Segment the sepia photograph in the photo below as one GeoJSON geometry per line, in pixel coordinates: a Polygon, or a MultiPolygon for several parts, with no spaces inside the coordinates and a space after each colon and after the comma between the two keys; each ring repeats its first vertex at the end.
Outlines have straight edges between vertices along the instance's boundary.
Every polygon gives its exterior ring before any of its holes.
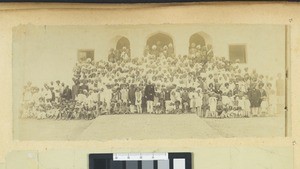
{"type": "Polygon", "coordinates": [[[287,123],[286,67],[288,35],[288,27],[284,25],[277,25],[265,24],[260,25],[232,24],[173,24],[76,26],[72,25],[65,26],[24,24],[14,27],[12,31],[13,77],[13,137],[17,140],[77,140],[172,139],[202,138],[263,137],[286,137],[287,123]]]}

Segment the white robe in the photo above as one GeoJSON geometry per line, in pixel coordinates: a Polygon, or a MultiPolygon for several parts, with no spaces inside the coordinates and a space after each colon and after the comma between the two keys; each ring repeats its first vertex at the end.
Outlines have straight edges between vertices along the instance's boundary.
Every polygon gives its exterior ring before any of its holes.
{"type": "Polygon", "coordinates": [[[238,98],[237,100],[238,102],[238,107],[241,107],[242,110],[246,109],[245,108],[245,104],[243,99],[238,98]]]}
{"type": "Polygon", "coordinates": [[[200,107],[200,109],[203,103],[203,94],[201,93],[197,93],[196,96],[196,107],[200,107]]]}
{"type": "Polygon", "coordinates": [[[244,102],[244,108],[246,109],[243,109],[247,112],[250,112],[250,104],[251,106],[249,99],[245,99],[244,102]]]}
{"type": "Polygon", "coordinates": [[[217,104],[217,98],[215,97],[210,97],[209,100],[210,111],[213,112],[217,111],[216,110],[217,104]]]}

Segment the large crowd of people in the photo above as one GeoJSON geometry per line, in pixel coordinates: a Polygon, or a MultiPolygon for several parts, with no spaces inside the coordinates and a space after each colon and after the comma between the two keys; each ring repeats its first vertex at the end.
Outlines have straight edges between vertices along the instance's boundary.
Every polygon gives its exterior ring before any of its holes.
{"type": "Polygon", "coordinates": [[[73,82],[72,86],[66,85],[60,81],[46,83],[41,87],[36,87],[29,82],[24,88],[21,117],[25,118],[50,119],[93,119],[100,115],[119,114],[167,114],[196,113],[199,117],[206,118],[233,118],[240,117],[273,116],[284,107],[284,81],[280,76],[276,79],[272,77],[262,75],[255,71],[238,62],[232,63],[223,57],[214,56],[211,45],[203,46],[192,44],[190,46],[189,54],[183,56],[174,54],[173,44],[158,44],[160,45],[146,46],[143,57],[132,58],[128,52],[129,49],[124,48],[123,54],[115,54],[119,52],[111,50],[107,61],[95,61],[89,58],[82,62],[77,63],[74,67],[73,82]]]}

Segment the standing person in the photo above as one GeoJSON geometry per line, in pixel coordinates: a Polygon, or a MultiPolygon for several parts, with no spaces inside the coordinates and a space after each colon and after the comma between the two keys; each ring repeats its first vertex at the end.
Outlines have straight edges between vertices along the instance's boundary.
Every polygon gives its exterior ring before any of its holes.
{"type": "Polygon", "coordinates": [[[239,96],[237,95],[241,92],[240,89],[239,85],[237,82],[235,85],[235,89],[234,87],[232,94],[233,93],[234,96],[239,96]]]}
{"type": "Polygon", "coordinates": [[[79,88],[82,90],[87,90],[85,91],[89,92],[89,88],[87,84],[87,81],[85,80],[83,80],[83,82],[80,86],[79,88]]]}
{"type": "Polygon", "coordinates": [[[47,84],[44,84],[45,91],[43,92],[45,92],[45,96],[43,97],[45,97],[45,101],[47,102],[51,102],[52,97],[52,93],[50,89],[47,84]]]}
{"type": "Polygon", "coordinates": [[[148,83],[145,88],[145,91],[144,91],[147,104],[147,113],[153,113],[153,109],[154,95],[155,93],[154,86],[149,79],[148,83]]]}
{"type": "Polygon", "coordinates": [[[165,108],[166,114],[167,114],[171,112],[173,110],[174,106],[172,104],[171,95],[172,91],[171,86],[167,86],[167,87],[164,92],[164,94],[165,108]]]}
{"type": "Polygon", "coordinates": [[[111,104],[112,96],[113,92],[110,85],[106,85],[106,86],[103,91],[103,99],[105,107],[105,111],[108,113],[110,113],[111,108],[111,104]]]}
{"type": "Polygon", "coordinates": [[[110,49],[108,57],[108,61],[114,63],[116,62],[116,58],[113,47],[112,49],[110,49]]]}
{"type": "Polygon", "coordinates": [[[218,99],[217,100],[216,94],[214,94],[210,97],[209,97],[208,101],[209,105],[209,115],[206,117],[217,117],[217,113],[216,111],[217,107],[217,103],[218,99]]]}
{"type": "Polygon", "coordinates": [[[203,99],[202,89],[200,88],[199,88],[196,93],[196,98],[195,96],[196,104],[196,112],[199,117],[203,117],[202,109],[203,99]]]}
{"type": "Polygon", "coordinates": [[[137,109],[137,113],[140,114],[142,113],[142,93],[140,88],[137,88],[135,92],[135,104],[137,109]]]}
{"type": "Polygon", "coordinates": [[[237,96],[238,109],[239,113],[238,112],[239,116],[240,117],[245,117],[246,116],[245,113],[245,98],[240,94],[241,95],[237,96]]]}
{"type": "Polygon", "coordinates": [[[127,105],[129,93],[128,94],[128,90],[125,85],[124,83],[122,86],[121,84],[121,91],[120,89],[121,94],[121,98],[122,102],[126,104],[127,105]]]}
{"type": "Polygon", "coordinates": [[[222,113],[223,115],[224,110],[224,106],[222,100],[222,96],[220,95],[217,96],[216,112],[216,117],[219,118],[223,116],[222,113]]]}
{"type": "Polygon", "coordinates": [[[249,100],[247,95],[245,95],[244,98],[244,107],[245,111],[244,109],[245,113],[245,117],[250,117],[250,113],[251,109],[250,106],[251,108],[251,104],[249,100]]]}
{"type": "Polygon", "coordinates": [[[55,98],[58,99],[61,97],[61,88],[62,88],[61,84],[59,80],[57,80],[56,83],[55,87],[54,85],[55,98]]]}
{"type": "Polygon", "coordinates": [[[208,110],[209,112],[209,97],[208,90],[207,92],[204,88],[203,93],[203,97],[202,101],[203,99],[202,104],[202,113],[203,117],[208,117],[209,113],[208,110]]]}
{"type": "Polygon", "coordinates": [[[165,97],[165,93],[166,95],[165,90],[166,90],[164,85],[162,85],[162,87],[160,91],[159,99],[160,109],[160,113],[165,113],[166,111],[166,105],[165,102],[166,104],[165,97]]]}
{"type": "Polygon", "coordinates": [[[190,110],[193,112],[191,113],[196,113],[197,101],[196,99],[198,94],[195,90],[195,88],[192,88],[189,94],[190,102],[189,106],[190,104],[190,110]]]}
{"type": "Polygon", "coordinates": [[[250,102],[251,112],[252,116],[258,116],[260,104],[261,104],[260,98],[261,100],[261,92],[256,88],[256,84],[254,83],[253,82],[250,86],[250,88],[248,92],[248,97],[250,102]]]}
{"type": "Polygon", "coordinates": [[[133,113],[135,112],[135,107],[136,97],[135,95],[136,89],[134,85],[130,85],[130,87],[128,91],[128,96],[130,108],[130,112],[133,113]]]}
{"type": "Polygon", "coordinates": [[[188,88],[185,88],[183,91],[182,96],[181,94],[182,101],[182,105],[183,111],[184,113],[188,113],[189,111],[190,105],[189,107],[190,103],[190,100],[188,88]]]}
{"type": "Polygon", "coordinates": [[[76,96],[77,97],[79,93],[79,82],[80,81],[76,80],[75,79],[74,84],[72,87],[72,100],[75,100],[76,96]]]}
{"type": "Polygon", "coordinates": [[[60,94],[61,98],[65,89],[65,84],[63,83],[61,83],[61,85],[59,89],[60,94]]]}
{"type": "Polygon", "coordinates": [[[69,87],[68,84],[64,90],[63,89],[62,96],[63,98],[68,101],[72,99],[72,91],[69,87]]]}
{"type": "Polygon", "coordinates": [[[267,109],[268,105],[267,104],[267,98],[266,91],[263,89],[264,83],[259,83],[258,88],[258,89],[260,92],[260,99],[259,97],[260,104],[259,115],[263,115],[261,114],[265,115],[267,113],[267,109]]]}

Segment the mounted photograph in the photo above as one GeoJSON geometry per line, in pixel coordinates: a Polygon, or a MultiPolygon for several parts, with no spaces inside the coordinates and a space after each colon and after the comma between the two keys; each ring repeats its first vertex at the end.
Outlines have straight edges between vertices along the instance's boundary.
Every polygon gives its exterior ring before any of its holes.
{"type": "Polygon", "coordinates": [[[14,27],[12,31],[13,77],[13,135],[15,140],[121,140],[168,139],[253,137],[257,138],[266,137],[285,137],[288,129],[287,92],[286,74],[289,46],[289,29],[287,25],[205,24],[160,24],[138,25],[63,25],[37,25],[27,24],[14,27]]]}

